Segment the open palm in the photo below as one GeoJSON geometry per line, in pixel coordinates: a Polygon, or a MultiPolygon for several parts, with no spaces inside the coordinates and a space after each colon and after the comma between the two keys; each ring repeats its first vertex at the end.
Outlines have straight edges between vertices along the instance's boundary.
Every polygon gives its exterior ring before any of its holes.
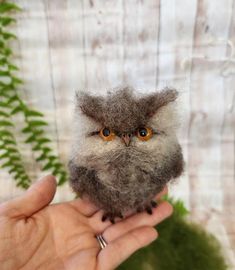
{"type": "MultiPolygon", "coordinates": [[[[47,176],[43,180],[39,181],[28,190],[23,196],[0,205],[0,261],[1,269],[8,270],[15,269],[66,269],[70,270],[74,269],[99,270],[113,269],[126,259],[134,252],[138,249],[150,243],[157,237],[157,233],[153,226],[160,222],[172,213],[172,208],[170,204],[166,202],[162,202],[153,212],[151,216],[145,213],[136,214],[114,224],[109,221],[101,222],[102,211],[89,202],[85,200],[78,199],[70,202],[49,205],[55,193],[56,187],[56,182],[53,176],[47,176]],[[101,249],[95,235],[102,234],[109,245],[104,249],[101,249]]],[[[158,197],[166,193],[166,189],[158,197]]]]}

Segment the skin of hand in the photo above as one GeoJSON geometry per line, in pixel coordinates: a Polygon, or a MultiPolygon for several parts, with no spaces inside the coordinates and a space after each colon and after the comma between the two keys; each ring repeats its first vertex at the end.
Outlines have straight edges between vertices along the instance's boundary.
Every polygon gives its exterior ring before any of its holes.
{"type": "MultiPolygon", "coordinates": [[[[16,270],[20,269],[27,270],[37,269],[58,270],[62,269],[71,270],[75,269],[98,270],[107,270],[115,268],[137,250],[149,244],[157,238],[157,231],[152,227],[166,218],[172,213],[172,206],[167,202],[161,202],[158,207],[153,209],[153,214],[141,213],[136,214],[119,221],[115,224],[111,224],[110,221],[102,222],[101,219],[103,212],[87,200],[77,199],[73,201],[49,205],[54,196],[56,189],[56,179],[52,176],[46,176],[42,180],[38,181],[27,190],[24,195],[4,203],[0,205],[0,260],[1,270],[16,270]],[[108,245],[102,250],[94,235],[102,234],[108,245]]],[[[167,192],[166,188],[162,193],[158,195],[157,199],[167,192]]]]}

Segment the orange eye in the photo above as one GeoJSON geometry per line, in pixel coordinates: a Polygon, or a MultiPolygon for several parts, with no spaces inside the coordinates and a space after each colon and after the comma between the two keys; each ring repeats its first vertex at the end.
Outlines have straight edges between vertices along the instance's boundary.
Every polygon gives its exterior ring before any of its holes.
{"type": "Polygon", "coordinates": [[[152,136],[153,132],[151,128],[146,127],[142,127],[140,128],[139,128],[137,132],[137,136],[140,140],[145,141],[149,140],[152,136]]]}
{"type": "Polygon", "coordinates": [[[104,140],[106,141],[110,141],[114,139],[115,138],[115,134],[108,128],[104,127],[106,128],[102,128],[99,133],[100,137],[104,140]]]}

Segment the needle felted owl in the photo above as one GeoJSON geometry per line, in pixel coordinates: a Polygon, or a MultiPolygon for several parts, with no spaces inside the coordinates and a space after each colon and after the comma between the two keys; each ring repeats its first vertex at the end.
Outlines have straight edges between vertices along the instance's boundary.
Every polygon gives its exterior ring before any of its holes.
{"type": "Polygon", "coordinates": [[[70,183],[74,191],[80,195],[87,195],[92,202],[104,210],[103,222],[108,218],[111,222],[115,222],[115,217],[122,217],[126,212],[146,211],[151,215],[153,207],[157,207],[153,199],[156,194],[160,192],[169,181],[179,176],[183,170],[183,158],[181,148],[176,137],[177,118],[174,104],[177,97],[177,91],[169,89],[143,96],[138,96],[129,86],[109,93],[105,96],[96,96],[85,93],[78,93],[76,97],[75,124],[75,136],[69,163],[70,177],[70,183]]]}

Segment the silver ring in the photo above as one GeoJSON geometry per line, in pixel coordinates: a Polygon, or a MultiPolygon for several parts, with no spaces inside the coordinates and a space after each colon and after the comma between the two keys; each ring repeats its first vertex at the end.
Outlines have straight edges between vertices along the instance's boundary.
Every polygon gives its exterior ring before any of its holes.
{"type": "Polygon", "coordinates": [[[97,239],[100,245],[101,249],[104,249],[107,245],[107,243],[102,235],[96,235],[96,239],[97,239]]]}

